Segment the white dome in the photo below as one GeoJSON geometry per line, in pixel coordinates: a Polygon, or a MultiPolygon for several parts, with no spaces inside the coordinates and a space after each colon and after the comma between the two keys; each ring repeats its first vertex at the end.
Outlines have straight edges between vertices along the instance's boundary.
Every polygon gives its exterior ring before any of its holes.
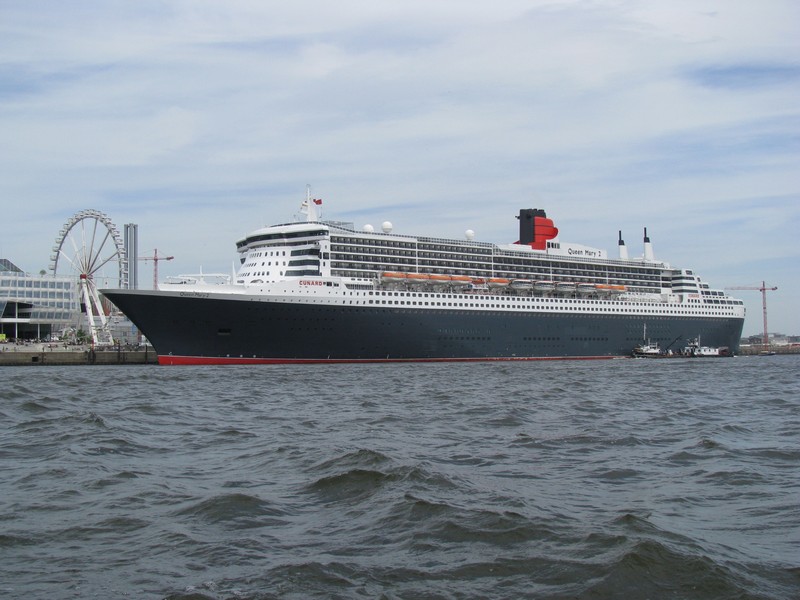
{"type": "Polygon", "coordinates": [[[374,227],[370,224],[365,224],[363,227],[363,231],[369,233],[375,232],[374,231],[374,227]]]}
{"type": "Polygon", "coordinates": [[[389,221],[384,221],[382,224],[382,231],[385,233],[389,233],[392,231],[393,227],[392,223],[389,221]]]}
{"type": "Polygon", "coordinates": [[[465,238],[470,241],[474,240],[475,236],[475,232],[473,230],[469,229],[465,231],[465,238]]]}

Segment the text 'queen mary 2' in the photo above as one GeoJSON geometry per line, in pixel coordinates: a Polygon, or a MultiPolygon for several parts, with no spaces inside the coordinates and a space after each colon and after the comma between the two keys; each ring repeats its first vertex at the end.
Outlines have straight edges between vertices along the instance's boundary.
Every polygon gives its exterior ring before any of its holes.
{"type": "Polygon", "coordinates": [[[520,360],[566,358],[610,358],[628,356],[645,336],[663,348],[682,347],[689,339],[702,338],[704,344],[737,351],[745,314],[743,302],[712,289],[691,270],[674,268],[655,258],[645,229],[643,256],[630,259],[620,231],[618,258],[609,258],[604,250],[559,241],[557,228],[541,209],[520,210],[518,243],[503,245],[474,241],[468,231],[465,241],[395,234],[387,221],[379,233],[368,226],[359,231],[350,224],[320,220],[319,201],[307,198],[302,206],[303,220],[258,229],[236,243],[241,262],[238,273],[213,284],[201,276],[183,276],[161,283],[158,290],[103,290],[103,294],[125,313],[152,343],[162,364],[236,364],[410,361],[520,360]]]}

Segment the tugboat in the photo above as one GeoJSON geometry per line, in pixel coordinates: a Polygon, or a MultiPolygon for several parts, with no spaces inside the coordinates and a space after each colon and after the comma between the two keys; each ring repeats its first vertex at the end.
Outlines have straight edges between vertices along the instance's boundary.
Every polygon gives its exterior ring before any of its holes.
{"type": "Polygon", "coordinates": [[[716,347],[704,346],[700,344],[700,336],[691,340],[684,349],[683,355],[693,357],[722,357],[731,356],[728,348],[724,347],[716,347]]]}
{"type": "Polygon", "coordinates": [[[653,343],[648,340],[648,341],[637,346],[633,350],[631,355],[635,358],[659,358],[667,356],[661,349],[658,343],[653,343]]]}
{"type": "Polygon", "coordinates": [[[660,358],[668,355],[662,350],[657,342],[652,342],[647,336],[647,325],[644,323],[643,330],[643,342],[632,349],[632,356],[635,358],[660,358]]]}

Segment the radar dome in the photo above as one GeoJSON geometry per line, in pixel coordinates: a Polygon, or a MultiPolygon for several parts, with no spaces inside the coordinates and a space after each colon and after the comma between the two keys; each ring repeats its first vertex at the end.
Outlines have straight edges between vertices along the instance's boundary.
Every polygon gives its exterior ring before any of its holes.
{"type": "Polygon", "coordinates": [[[475,236],[475,232],[473,230],[469,229],[465,231],[465,236],[468,241],[470,241],[474,240],[475,236]]]}
{"type": "Polygon", "coordinates": [[[363,231],[369,233],[375,232],[374,231],[374,227],[370,224],[365,224],[363,227],[363,231]]]}
{"type": "Polygon", "coordinates": [[[393,227],[392,223],[390,221],[386,221],[382,223],[382,231],[385,233],[389,233],[392,231],[393,227]]]}

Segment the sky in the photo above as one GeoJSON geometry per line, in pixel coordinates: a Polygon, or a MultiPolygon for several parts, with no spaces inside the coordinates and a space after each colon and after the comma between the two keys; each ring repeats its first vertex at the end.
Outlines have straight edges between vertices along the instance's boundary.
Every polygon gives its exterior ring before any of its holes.
{"type": "MultiPolygon", "coordinates": [[[[389,219],[396,233],[461,238],[471,228],[479,241],[507,243],[517,240],[519,208],[542,208],[560,230],[560,240],[605,249],[614,257],[620,229],[632,255],[642,255],[642,228],[647,227],[657,259],[698,272],[714,288],[768,286],[769,331],[800,335],[800,4],[794,0],[670,0],[509,0],[295,1],[241,0],[0,0],[0,254],[31,274],[47,268],[61,229],[81,209],[102,210],[121,232],[125,223],[138,223],[140,255],[175,256],[159,263],[159,276],[232,270],[236,241],[255,228],[293,220],[310,184],[313,196],[323,200],[323,218],[377,226],[389,219]]],[[[763,331],[760,291],[735,291],[747,304],[746,336],[763,331]]],[[[151,287],[153,262],[141,261],[140,287],[151,287]]]]}

